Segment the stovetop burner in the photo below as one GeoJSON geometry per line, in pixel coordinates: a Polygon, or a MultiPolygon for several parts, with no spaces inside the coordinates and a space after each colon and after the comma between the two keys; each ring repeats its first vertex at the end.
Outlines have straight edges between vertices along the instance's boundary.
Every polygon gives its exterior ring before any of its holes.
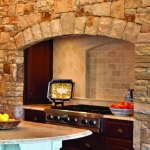
{"type": "Polygon", "coordinates": [[[80,104],[82,105],[75,105],[61,106],[52,106],[51,109],[66,110],[74,111],[85,112],[93,113],[100,114],[112,114],[109,108],[109,107],[104,106],[100,106],[88,105],[80,104]]]}

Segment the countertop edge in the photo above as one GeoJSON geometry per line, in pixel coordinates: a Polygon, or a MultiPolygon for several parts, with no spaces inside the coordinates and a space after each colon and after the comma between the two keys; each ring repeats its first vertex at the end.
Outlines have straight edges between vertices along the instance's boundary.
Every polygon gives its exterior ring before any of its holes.
{"type": "Polygon", "coordinates": [[[38,123],[27,121],[22,121],[15,129],[9,130],[9,134],[8,131],[4,130],[2,131],[1,136],[5,135],[4,136],[6,137],[2,140],[0,140],[0,144],[19,144],[32,143],[30,144],[37,142],[46,142],[61,141],[73,139],[85,137],[90,135],[93,133],[89,130],[76,128],[68,127],[63,127],[58,125],[54,125],[38,123]],[[66,128],[68,130],[66,134],[64,133],[59,135],[57,132],[57,134],[55,133],[54,135],[54,131],[56,130],[57,127],[59,131],[60,129],[60,132],[64,132],[64,128],[66,128]],[[20,131],[21,135],[18,139],[16,138],[15,134],[18,134],[20,131]],[[34,131],[30,133],[30,130],[31,132],[32,128],[35,128],[35,126],[38,126],[37,130],[35,129],[32,130],[36,130],[34,133],[34,131]],[[27,134],[24,135],[23,132],[29,132],[28,135],[28,137],[26,137],[27,134]],[[43,128],[45,129],[39,132],[39,128],[43,128]],[[34,138],[32,134],[30,138],[30,135],[32,133],[36,134],[34,138]],[[47,135],[47,132],[49,132],[50,135],[47,135]],[[13,135],[14,138],[12,139],[11,139],[13,135]],[[45,136],[42,135],[45,134],[45,136]],[[49,131],[46,130],[48,129],[49,131]],[[70,129],[72,130],[69,130],[70,129]]]}
{"type": "Polygon", "coordinates": [[[37,143],[40,142],[60,141],[75,139],[85,137],[90,135],[93,133],[89,130],[86,131],[81,133],[68,135],[62,136],[51,137],[47,138],[49,137],[45,138],[38,138],[26,139],[22,139],[6,140],[0,140],[0,144],[29,144],[29,143],[31,144],[37,142],[37,143]]]}
{"type": "Polygon", "coordinates": [[[104,115],[103,118],[115,119],[120,120],[133,121],[135,121],[134,116],[122,116],[108,115],[104,115]]]}

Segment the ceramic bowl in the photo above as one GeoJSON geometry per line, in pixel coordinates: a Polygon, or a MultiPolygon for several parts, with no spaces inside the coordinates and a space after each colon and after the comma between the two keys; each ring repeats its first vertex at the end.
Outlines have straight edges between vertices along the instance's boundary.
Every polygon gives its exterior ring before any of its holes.
{"type": "Polygon", "coordinates": [[[114,108],[110,108],[111,112],[115,115],[118,116],[126,116],[133,115],[133,109],[124,109],[114,108]]]}

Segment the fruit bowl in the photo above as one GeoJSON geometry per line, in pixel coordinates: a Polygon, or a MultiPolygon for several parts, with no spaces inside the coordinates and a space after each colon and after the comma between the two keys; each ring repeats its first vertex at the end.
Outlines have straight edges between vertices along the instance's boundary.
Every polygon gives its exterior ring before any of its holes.
{"type": "Polygon", "coordinates": [[[20,119],[10,119],[7,121],[0,121],[0,129],[13,129],[17,127],[21,121],[20,119]]]}
{"type": "Polygon", "coordinates": [[[110,107],[111,112],[115,115],[118,116],[128,116],[133,115],[133,111],[135,110],[131,109],[126,109],[116,108],[112,108],[110,107]]]}

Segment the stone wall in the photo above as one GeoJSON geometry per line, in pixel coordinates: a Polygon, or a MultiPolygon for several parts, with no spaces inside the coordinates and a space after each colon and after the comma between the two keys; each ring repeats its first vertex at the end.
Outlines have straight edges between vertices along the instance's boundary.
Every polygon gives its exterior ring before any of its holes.
{"type": "Polygon", "coordinates": [[[20,106],[22,105],[23,87],[23,50],[28,47],[41,41],[46,40],[60,36],[71,35],[82,35],[80,34],[106,36],[131,42],[135,44],[135,82],[135,117],[137,120],[134,125],[134,149],[139,150],[145,150],[150,148],[150,126],[149,122],[150,118],[150,109],[149,111],[150,101],[150,0],[43,0],[39,1],[35,0],[1,0],[0,3],[0,72],[0,102],[2,111],[10,111],[9,113],[13,115],[20,111],[20,106]]]}

